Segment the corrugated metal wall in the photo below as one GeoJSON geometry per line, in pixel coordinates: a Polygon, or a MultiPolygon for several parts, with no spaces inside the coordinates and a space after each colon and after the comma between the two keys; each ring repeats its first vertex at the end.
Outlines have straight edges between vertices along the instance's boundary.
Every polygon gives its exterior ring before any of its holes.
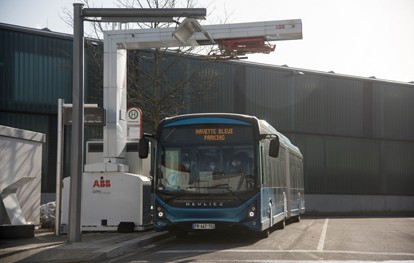
{"type": "MultiPolygon", "coordinates": [[[[381,81],[367,78],[355,78],[337,75],[333,73],[325,73],[282,67],[276,67],[234,62],[222,62],[218,65],[231,66],[227,72],[223,70],[222,79],[219,83],[222,93],[217,96],[217,101],[223,101],[223,97],[232,98],[233,106],[224,111],[255,115],[268,121],[300,147],[305,159],[305,185],[307,193],[318,194],[361,194],[414,195],[414,85],[381,81]]],[[[194,112],[216,112],[218,108],[214,103],[206,103],[190,110],[194,112]]],[[[232,105],[231,101],[227,106],[232,105]]]]}
{"type": "MultiPolygon", "coordinates": [[[[285,67],[267,66],[241,62],[215,61],[199,73],[214,78],[214,87],[207,83],[188,83],[189,87],[200,86],[211,92],[211,97],[199,103],[189,102],[183,113],[202,112],[231,112],[249,114],[265,119],[291,139],[303,152],[305,160],[305,187],[308,194],[361,194],[414,195],[414,85],[339,75],[285,67]]],[[[48,164],[44,165],[42,188],[44,192],[54,191],[54,154],[56,146],[56,112],[57,98],[64,98],[67,102],[71,101],[72,38],[37,32],[28,32],[0,26],[0,124],[46,133],[48,142],[44,152],[48,164]]],[[[92,57],[86,56],[86,102],[102,104],[101,81],[95,75],[102,74],[100,68],[95,66],[92,57]]],[[[181,74],[190,74],[190,70],[200,63],[196,58],[184,58],[189,60],[170,70],[169,77],[175,79],[181,74]]],[[[86,129],[85,136],[96,136],[97,131],[86,129]]]]}
{"type": "MultiPolygon", "coordinates": [[[[211,91],[211,92],[202,103],[194,103],[189,107],[185,113],[191,113],[199,112],[197,113],[214,112],[233,112],[238,102],[236,98],[234,93],[235,87],[235,69],[233,65],[224,63],[212,62],[210,66],[206,68],[207,73],[204,73],[210,75],[214,78],[214,83],[215,87],[211,91]]],[[[211,84],[206,83],[207,87],[206,88],[207,90],[212,89],[208,86],[211,84]]]]}
{"type": "Polygon", "coordinates": [[[0,28],[0,124],[13,127],[39,132],[46,134],[46,142],[43,147],[42,180],[42,192],[54,192],[56,161],[48,161],[56,155],[56,124],[57,98],[64,98],[69,102],[71,98],[72,58],[72,42],[70,38],[54,37],[41,33],[37,34],[31,33],[26,30],[17,30],[6,26],[0,28]]]}
{"type": "Polygon", "coordinates": [[[399,140],[407,140],[414,141],[414,85],[401,85],[378,82],[373,82],[373,136],[386,139],[399,140]]]}
{"type": "Polygon", "coordinates": [[[56,113],[56,98],[64,98],[68,101],[71,97],[72,55],[72,41],[69,39],[64,39],[33,34],[0,28],[0,41],[1,45],[0,58],[2,65],[0,69],[1,73],[1,89],[0,98],[1,110],[9,110],[23,112],[52,113],[56,113]]]}
{"type": "MultiPolygon", "coordinates": [[[[42,192],[55,192],[56,155],[57,117],[57,98],[64,98],[66,103],[70,103],[72,95],[72,37],[45,31],[28,29],[1,24],[0,29],[0,124],[7,126],[39,132],[46,134],[46,142],[43,147],[42,182],[42,192]]],[[[97,86],[92,82],[90,74],[85,75],[85,102],[97,103],[96,99],[92,99],[98,88],[102,90],[102,86],[97,86]]],[[[85,67],[89,67],[89,72],[93,72],[95,66],[88,59],[85,67]]],[[[64,174],[69,175],[69,159],[66,158],[64,174]]],[[[90,132],[89,128],[85,132],[85,138],[90,132]]],[[[88,58],[88,47],[85,51],[87,60],[88,58]]]]}

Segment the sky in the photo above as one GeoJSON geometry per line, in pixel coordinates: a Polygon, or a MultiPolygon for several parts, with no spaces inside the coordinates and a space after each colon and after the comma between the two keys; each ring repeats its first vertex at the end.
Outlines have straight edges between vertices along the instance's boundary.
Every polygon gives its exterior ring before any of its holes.
{"type": "MultiPolygon", "coordinates": [[[[197,7],[207,8],[207,19],[200,24],[220,24],[223,20],[227,23],[236,23],[296,19],[302,19],[303,39],[286,41],[271,42],[276,45],[276,50],[269,54],[251,54],[246,61],[275,65],[287,65],[291,67],[325,72],[332,71],[339,74],[367,77],[374,76],[378,79],[382,79],[401,82],[410,82],[414,80],[414,0],[249,0],[198,0],[197,7]]],[[[62,20],[63,9],[73,12],[73,0],[0,0],[0,22],[10,24],[39,29],[46,27],[53,31],[62,33],[73,34],[73,29],[62,20]]],[[[116,0],[89,0],[94,7],[101,8],[116,7],[116,0]]]]}

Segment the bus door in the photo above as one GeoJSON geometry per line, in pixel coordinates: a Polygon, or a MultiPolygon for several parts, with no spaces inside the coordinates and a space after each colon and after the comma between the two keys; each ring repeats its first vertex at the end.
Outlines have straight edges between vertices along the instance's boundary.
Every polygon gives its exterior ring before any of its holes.
{"type": "Polygon", "coordinates": [[[289,218],[291,217],[291,197],[292,199],[291,190],[291,179],[290,172],[291,174],[290,163],[290,152],[289,147],[286,147],[286,152],[285,150],[286,158],[286,206],[285,211],[287,212],[286,217],[289,218]]]}
{"type": "Polygon", "coordinates": [[[267,157],[264,143],[260,142],[259,145],[260,149],[259,158],[259,182],[258,182],[261,187],[265,186],[265,180],[266,167],[267,157]]]}

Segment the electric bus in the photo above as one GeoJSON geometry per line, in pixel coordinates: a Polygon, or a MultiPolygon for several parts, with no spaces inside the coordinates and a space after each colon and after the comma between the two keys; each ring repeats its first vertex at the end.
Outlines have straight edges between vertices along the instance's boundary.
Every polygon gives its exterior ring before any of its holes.
{"type": "MultiPolygon", "coordinates": [[[[185,237],[190,232],[211,230],[218,231],[229,228],[238,227],[258,233],[264,237],[268,237],[271,227],[283,229],[286,221],[299,221],[301,216],[305,212],[303,158],[299,149],[268,123],[253,116],[222,113],[204,113],[182,115],[164,119],[159,124],[156,134],[152,136],[151,149],[154,198],[154,227],[156,231],[171,231],[178,237],[185,237]]],[[[149,151],[149,139],[145,136],[140,140],[139,151],[140,158],[147,158],[149,151]]]]}

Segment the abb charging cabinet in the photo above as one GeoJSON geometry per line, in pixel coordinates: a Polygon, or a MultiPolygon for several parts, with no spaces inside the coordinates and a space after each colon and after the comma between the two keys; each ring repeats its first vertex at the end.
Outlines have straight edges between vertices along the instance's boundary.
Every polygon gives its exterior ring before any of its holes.
{"type": "MultiPolygon", "coordinates": [[[[117,231],[120,224],[123,222],[134,223],[134,231],[142,231],[153,227],[152,223],[151,208],[152,203],[151,186],[151,181],[150,177],[144,175],[149,174],[150,159],[139,159],[136,144],[136,142],[127,142],[127,163],[129,163],[130,172],[84,172],[82,179],[82,194],[81,227],[81,231],[117,231]]],[[[62,199],[62,216],[60,232],[67,233],[69,204],[70,177],[63,178],[62,199]]],[[[86,164],[90,164],[103,162],[102,141],[94,141],[92,142],[87,142],[86,153],[86,164]]]]}

